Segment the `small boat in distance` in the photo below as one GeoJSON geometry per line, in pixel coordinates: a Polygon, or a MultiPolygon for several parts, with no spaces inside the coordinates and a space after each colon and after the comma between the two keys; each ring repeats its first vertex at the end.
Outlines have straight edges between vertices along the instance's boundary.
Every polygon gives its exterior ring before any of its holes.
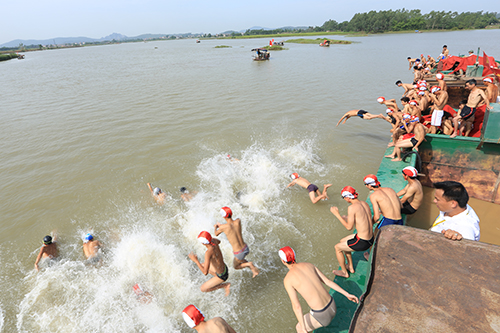
{"type": "Polygon", "coordinates": [[[254,61],[260,61],[269,60],[270,56],[270,52],[266,49],[260,48],[255,48],[257,49],[253,49],[250,51],[255,51],[256,53],[253,58],[254,61]]]}
{"type": "Polygon", "coordinates": [[[324,42],[319,44],[319,46],[325,47],[329,47],[330,45],[330,41],[326,39],[325,38],[324,42]]]}

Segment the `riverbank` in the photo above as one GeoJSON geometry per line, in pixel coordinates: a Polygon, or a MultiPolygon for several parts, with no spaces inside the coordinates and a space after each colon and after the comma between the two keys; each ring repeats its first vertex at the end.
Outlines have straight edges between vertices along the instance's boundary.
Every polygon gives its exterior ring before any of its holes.
{"type": "Polygon", "coordinates": [[[4,61],[16,58],[18,58],[18,55],[15,53],[10,53],[6,54],[0,54],[0,61],[4,61]]]}

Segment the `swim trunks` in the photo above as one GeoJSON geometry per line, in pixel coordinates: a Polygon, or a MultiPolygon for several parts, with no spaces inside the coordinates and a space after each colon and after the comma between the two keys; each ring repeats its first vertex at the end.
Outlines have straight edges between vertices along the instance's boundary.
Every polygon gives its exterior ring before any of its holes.
{"type": "Polygon", "coordinates": [[[476,108],[471,108],[466,105],[466,107],[465,105],[460,113],[460,117],[461,116],[463,121],[465,121],[467,120],[475,114],[476,110],[476,108]]]}
{"type": "Polygon", "coordinates": [[[414,138],[411,138],[410,141],[411,142],[413,147],[415,147],[415,146],[418,142],[418,140],[414,138]]]}
{"type": "Polygon", "coordinates": [[[358,234],[355,234],[355,237],[347,241],[347,244],[352,250],[357,251],[364,251],[371,247],[372,246],[374,241],[374,237],[372,236],[371,240],[366,240],[359,238],[358,234]]]}
{"type": "Polygon", "coordinates": [[[228,269],[226,263],[225,265],[224,272],[222,274],[216,273],[217,277],[223,280],[224,281],[226,281],[228,278],[228,269]]]}
{"type": "Polygon", "coordinates": [[[326,306],[326,307],[321,310],[310,310],[310,316],[305,315],[304,318],[306,322],[306,326],[309,326],[309,328],[314,328],[315,326],[311,321],[310,317],[311,315],[315,319],[324,327],[328,326],[335,316],[336,314],[336,306],[332,296],[330,301],[326,306]]]}
{"type": "Polygon", "coordinates": [[[415,136],[415,134],[411,133],[406,133],[408,134],[404,134],[402,137],[402,140],[411,139],[409,138],[414,138],[415,136]]]}
{"type": "Polygon", "coordinates": [[[433,114],[432,112],[431,125],[433,126],[437,126],[437,127],[441,126],[442,122],[443,114],[444,116],[444,111],[440,110],[434,110],[433,114]]]}
{"type": "Polygon", "coordinates": [[[314,192],[318,190],[318,187],[316,185],[312,184],[310,184],[307,188],[308,191],[310,192],[314,192]]]}
{"type": "Polygon", "coordinates": [[[392,116],[388,116],[391,118],[391,122],[392,124],[396,124],[397,120],[392,116]]]}
{"type": "Polygon", "coordinates": [[[240,251],[234,252],[233,253],[236,259],[240,260],[244,260],[245,258],[249,253],[249,249],[247,245],[245,243],[245,245],[240,251]]]}
{"type": "Polygon", "coordinates": [[[360,118],[364,118],[364,114],[368,113],[366,112],[368,111],[360,110],[357,112],[357,114],[360,118]]]}
{"type": "Polygon", "coordinates": [[[410,203],[407,202],[409,201],[405,201],[402,205],[401,212],[403,214],[409,215],[414,214],[417,210],[412,207],[410,203]]]}
{"type": "Polygon", "coordinates": [[[383,226],[390,225],[403,225],[403,219],[395,220],[384,217],[383,218],[379,224],[377,228],[378,229],[379,229],[383,226]]]}

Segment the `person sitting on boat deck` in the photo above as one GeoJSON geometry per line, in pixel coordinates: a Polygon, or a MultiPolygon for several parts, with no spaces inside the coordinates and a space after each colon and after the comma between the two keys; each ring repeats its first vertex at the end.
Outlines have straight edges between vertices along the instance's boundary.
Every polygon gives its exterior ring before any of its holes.
{"type": "Polygon", "coordinates": [[[342,224],[349,231],[355,228],[357,232],[356,234],[347,236],[341,239],[335,246],[336,256],[340,266],[341,270],[332,270],[335,275],[348,278],[350,273],[356,273],[353,266],[352,251],[367,251],[373,244],[374,240],[372,219],[370,207],[367,203],[358,199],[358,194],[355,189],[350,186],[346,186],[341,191],[342,198],[349,203],[348,212],[347,217],[340,215],[337,207],[331,207],[330,211],[342,224]]]}
{"type": "Polygon", "coordinates": [[[102,248],[102,243],[101,243],[97,240],[95,240],[92,234],[88,233],[87,233],[84,238],[83,245],[83,251],[85,256],[88,261],[88,262],[93,264],[98,263],[101,261],[100,249],[102,248]]]}
{"type": "Polygon", "coordinates": [[[408,104],[409,104],[410,108],[410,115],[413,116],[417,117],[419,120],[421,117],[422,109],[420,105],[421,101],[414,100],[410,100],[408,104]]]}
{"type": "Polygon", "coordinates": [[[199,333],[237,333],[223,318],[219,317],[215,317],[205,322],[205,317],[197,307],[191,304],[186,307],[183,311],[182,314],[184,320],[189,327],[196,330],[199,333]]]}
{"type": "Polygon", "coordinates": [[[449,53],[449,51],[447,47],[447,45],[443,45],[443,49],[440,55],[440,59],[444,59],[448,57],[449,53]]]}
{"type": "Polygon", "coordinates": [[[417,211],[421,204],[423,199],[423,191],[422,186],[418,178],[418,173],[417,169],[411,166],[406,166],[402,171],[403,177],[408,183],[402,190],[397,193],[398,197],[401,197],[400,201],[402,205],[401,212],[403,214],[409,215],[413,214],[417,211]]]}
{"type": "Polygon", "coordinates": [[[414,81],[412,82],[418,82],[420,80],[424,79],[424,75],[423,68],[420,64],[420,66],[414,66],[414,81]]]}
{"type": "Polygon", "coordinates": [[[150,183],[147,183],[148,187],[150,190],[154,198],[159,204],[163,204],[165,203],[166,195],[159,187],[156,187],[153,189],[150,183]]]}
{"type": "Polygon", "coordinates": [[[401,148],[412,148],[412,150],[417,151],[421,143],[424,141],[426,133],[426,128],[423,124],[419,123],[418,118],[414,116],[410,116],[410,123],[408,127],[407,125],[408,132],[400,137],[394,146],[394,150],[392,154],[384,156],[388,158],[392,158],[392,161],[401,161],[401,148]]]}
{"type": "Polygon", "coordinates": [[[395,112],[392,108],[388,108],[386,111],[387,116],[383,118],[391,124],[393,128],[389,131],[392,133],[394,133],[394,131],[398,129],[401,122],[401,118],[402,116],[401,112],[395,112]]]}
{"type": "MultiPolygon", "coordinates": [[[[484,91],[476,87],[477,81],[474,79],[469,79],[465,84],[465,88],[470,91],[466,105],[462,109],[460,113],[453,119],[454,129],[454,133],[449,138],[453,138],[458,135],[459,123],[460,121],[460,128],[463,128],[468,120],[471,126],[474,120],[473,118],[477,107],[481,101],[485,101],[486,109],[491,109],[488,99],[484,91]]],[[[466,136],[468,135],[470,131],[466,131],[466,136]]]]}
{"type": "Polygon", "coordinates": [[[392,99],[386,100],[385,97],[381,96],[382,97],[377,98],[377,102],[384,105],[388,108],[391,108],[397,111],[399,111],[399,108],[397,104],[395,99],[392,99]]]}
{"type": "Polygon", "coordinates": [[[436,60],[430,55],[428,55],[427,58],[427,62],[429,67],[432,69],[436,67],[436,60]]]}
{"type": "Polygon", "coordinates": [[[447,93],[447,85],[444,79],[444,74],[440,73],[437,73],[435,76],[435,77],[438,82],[439,88],[440,86],[441,91],[446,91],[447,93]]]}
{"type": "Polygon", "coordinates": [[[392,224],[403,225],[403,221],[401,215],[401,208],[402,206],[399,198],[396,192],[392,188],[386,187],[382,187],[376,176],[372,174],[368,174],[363,180],[366,187],[373,192],[369,198],[373,208],[373,222],[375,223],[383,216],[376,230],[375,235],[381,227],[392,224]]]}
{"type": "Polygon", "coordinates": [[[278,254],[282,262],[289,270],[284,279],[284,285],[291,301],[293,310],[298,322],[296,326],[297,333],[310,332],[318,328],[328,326],[335,316],[336,312],[336,306],[333,298],[323,286],[325,285],[343,295],[352,302],[359,303],[358,297],[350,294],[334,282],[326,277],[315,265],[305,262],[297,262],[294,250],[290,246],[285,246],[279,250],[278,254]],[[312,310],[303,316],[301,305],[297,293],[301,295],[312,310]]]}
{"type": "Polygon", "coordinates": [[[186,187],[181,187],[180,190],[181,194],[181,198],[186,202],[187,202],[193,199],[194,196],[198,193],[197,191],[189,192],[186,187]]]}
{"type": "Polygon", "coordinates": [[[242,234],[241,219],[232,219],[232,210],[228,207],[222,207],[220,211],[222,216],[227,223],[225,224],[217,223],[214,225],[214,229],[215,236],[219,236],[221,233],[225,233],[228,240],[232,247],[234,256],[233,264],[235,269],[242,269],[247,267],[251,269],[254,277],[258,275],[259,271],[252,262],[247,261],[245,258],[249,253],[249,248],[243,239],[242,234]]]}
{"type": "Polygon", "coordinates": [[[480,237],[480,232],[479,219],[474,210],[468,204],[469,197],[466,189],[461,183],[453,181],[438,182],[433,184],[435,189],[434,202],[440,211],[439,215],[434,222],[430,229],[431,231],[440,232],[447,238],[453,240],[460,240],[463,238],[475,241],[479,241],[480,237]]]}
{"type": "Polygon", "coordinates": [[[59,254],[56,241],[57,237],[57,236],[54,232],[54,236],[53,238],[49,235],[45,236],[43,239],[43,244],[36,259],[34,266],[35,266],[36,271],[39,271],[39,263],[42,258],[44,259],[48,258],[49,259],[53,259],[57,258],[59,254]]]}
{"type": "Polygon", "coordinates": [[[406,97],[402,97],[400,100],[403,107],[403,110],[402,108],[401,113],[411,113],[411,108],[409,104],[409,103],[411,99],[407,96],[406,97]]]}
{"type": "Polygon", "coordinates": [[[363,119],[370,120],[376,118],[384,119],[385,118],[382,114],[376,115],[371,114],[366,111],[362,110],[352,110],[345,113],[338,122],[336,126],[338,126],[342,121],[342,124],[346,124],[345,123],[348,119],[352,117],[357,116],[363,119]]]}
{"type": "Polygon", "coordinates": [[[431,125],[430,130],[429,128],[429,133],[434,134],[436,133],[438,128],[441,127],[444,114],[443,110],[448,101],[448,94],[446,91],[442,91],[439,86],[432,86],[430,95],[428,91],[426,94],[434,104],[434,108],[432,112],[431,125]]]}
{"type": "Polygon", "coordinates": [[[399,79],[395,84],[399,87],[403,87],[405,91],[404,92],[402,96],[403,97],[405,97],[410,91],[414,89],[414,85],[412,84],[406,83],[402,83],[401,79],[400,81],[399,79]]]}
{"type": "Polygon", "coordinates": [[[313,204],[314,204],[323,199],[328,199],[327,190],[333,184],[324,184],[323,194],[321,193],[316,185],[312,184],[306,179],[298,175],[298,173],[293,173],[289,176],[294,180],[288,184],[286,188],[288,188],[297,184],[302,187],[307,189],[309,193],[309,196],[313,204]]]}
{"type": "Polygon", "coordinates": [[[212,238],[210,233],[206,231],[202,231],[198,236],[198,241],[206,247],[204,263],[200,263],[197,256],[192,252],[188,255],[191,260],[196,263],[201,272],[205,275],[209,273],[214,276],[212,278],[201,285],[200,290],[203,292],[210,292],[221,288],[225,288],[225,296],[228,296],[230,292],[230,283],[225,283],[228,278],[228,268],[223,259],[221,251],[219,247],[220,242],[217,238],[212,238]]]}
{"type": "MultiPolygon", "coordinates": [[[[389,142],[388,147],[392,147],[396,145],[394,144],[399,141],[400,137],[406,133],[408,133],[409,129],[408,126],[410,126],[411,115],[409,113],[395,112],[394,111],[394,115],[396,115],[401,118],[398,127],[392,130],[392,140],[393,141],[389,142]]],[[[409,108],[409,104],[404,106],[408,106],[409,108]]],[[[392,155],[395,155],[394,151],[392,155]]],[[[390,157],[388,156],[390,155],[386,156],[384,157],[390,157]]],[[[411,113],[411,108],[410,111],[411,113]]]]}
{"type": "Polygon", "coordinates": [[[474,55],[474,51],[473,50],[469,50],[468,52],[468,56],[473,56],[474,55]]]}
{"type": "MultiPolygon", "coordinates": [[[[498,86],[494,84],[494,78],[492,77],[485,77],[484,79],[483,77],[483,82],[486,86],[486,95],[489,102],[490,103],[496,103],[499,95],[499,91],[498,86]]],[[[478,106],[484,105],[485,103],[486,102],[482,101],[481,102],[478,106]]]]}

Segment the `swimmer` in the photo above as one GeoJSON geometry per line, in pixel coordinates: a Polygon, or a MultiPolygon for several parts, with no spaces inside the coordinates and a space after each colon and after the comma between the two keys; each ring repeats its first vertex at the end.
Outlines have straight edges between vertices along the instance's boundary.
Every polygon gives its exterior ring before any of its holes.
{"type": "Polygon", "coordinates": [[[189,258],[196,263],[201,272],[205,275],[209,273],[214,276],[211,279],[201,285],[200,290],[203,292],[210,292],[221,288],[225,288],[225,296],[228,296],[230,292],[230,283],[224,283],[228,278],[228,268],[223,259],[221,251],[219,247],[220,242],[217,238],[212,238],[210,233],[206,231],[202,231],[198,237],[199,242],[206,247],[205,258],[204,263],[200,263],[196,255],[192,251],[189,255],[189,258]]]}
{"type": "Polygon", "coordinates": [[[420,59],[408,57],[407,59],[409,63],[409,70],[411,70],[417,60],[418,60],[420,59]]]}
{"type": "Polygon", "coordinates": [[[228,223],[224,224],[218,223],[214,225],[215,232],[215,236],[219,236],[221,233],[225,233],[228,240],[232,247],[234,256],[233,265],[235,269],[242,269],[247,267],[251,269],[254,277],[258,275],[259,271],[252,262],[247,261],[245,258],[249,253],[249,248],[243,239],[242,234],[241,219],[232,219],[232,210],[228,207],[222,207],[220,211],[224,219],[228,223]]]}
{"type": "Polygon", "coordinates": [[[156,201],[160,204],[164,204],[165,203],[166,195],[159,187],[156,187],[153,189],[150,183],[147,183],[148,187],[156,201]]]}
{"type": "Polygon", "coordinates": [[[336,126],[336,127],[343,121],[342,125],[343,124],[350,118],[356,116],[357,116],[363,119],[370,120],[375,118],[379,118],[383,119],[385,118],[382,114],[376,115],[371,114],[366,111],[362,110],[351,110],[344,114],[338,122],[336,126]]]}
{"type": "Polygon", "coordinates": [[[37,272],[38,270],[39,272],[39,268],[38,264],[42,258],[46,258],[53,259],[57,258],[59,254],[58,252],[56,240],[57,239],[57,235],[55,233],[53,239],[52,237],[48,235],[43,238],[43,244],[40,250],[34,265],[37,272]]]}
{"type": "Polygon", "coordinates": [[[401,82],[403,81],[399,80],[394,84],[399,87],[403,87],[405,91],[404,92],[402,96],[403,97],[407,96],[408,93],[414,89],[414,85],[412,84],[407,83],[403,83],[401,82]]]}
{"type": "Polygon", "coordinates": [[[101,261],[100,250],[102,246],[102,245],[99,241],[95,240],[92,234],[88,233],[84,238],[83,249],[84,254],[87,260],[91,263],[97,263],[101,261]]]}
{"type": "Polygon", "coordinates": [[[239,162],[240,160],[231,156],[230,154],[227,154],[226,158],[230,161],[233,162],[239,162]]]}
{"type": "Polygon", "coordinates": [[[396,111],[399,111],[399,107],[398,106],[395,99],[392,99],[386,100],[385,97],[381,96],[382,97],[377,98],[377,102],[384,105],[388,108],[391,108],[396,111]]]}
{"type": "Polygon", "coordinates": [[[330,211],[342,224],[349,231],[356,227],[356,234],[347,236],[342,239],[335,246],[335,251],[341,270],[334,270],[333,273],[338,276],[348,278],[350,273],[354,273],[352,254],[353,251],[366,251],[373,245],[374,239],[371,212],[369,205],[365,202],[358,199],[358,194],[355,189],[350,186],[346,186],[341,191],[342,198],[350,204],[347,217],[340,215],[337,207],[331,207],[330,211]],[[347,258],[347,266],[345,262],[347,258]]]}
{"type": "Polygon", "coordinates": [[[201,312],[195,305],[189,305],[183,310],[182,315],[184,320],[189,327],[196,330],[199,333],[237,333],[224,319],[220,317],[216,317],[206,321],[204,316],[201,312]]]}
{"type": "Polygon", "coordinates": [[[181,198],[186,202],[187,202],[193,199],[194,196],[198,193],[197,191],[189,192],[186,187],[181,187],[180,190],[181,194],[181,198]]]}
{"type": "Polygon", "coordinates": [[[401,197],[400,201],[402,205],[401,213],[408,215],[413,214],[417,211],[421,204],[423,200],[423,191],[422,186],[418,178],[418,173],[417,169],[412,166],[406,166],[402,171],[403,177],[408,183],[402,190],[397,193],[398,197],[401,197]]]}
{"type": "Polygon", "coordinates": [[[328,187],[332,186],[332,184],[324,184],[324,186],[323,193],[321,193],[316,185],[312,184],[307,180],[305,178],[301,177],[296,173],[292,173],[290,176],[293,180],[292,182],[288,184],[286,188],[288,188],[297,184],[302,187],[307,189],[309,192],[309,196],[313,204],[317,203],[318,201],[323,199],[327,200],[328,199],[327,192],[328,187]]]}
{"type": "Polygon", "coordinates": [[[138,283],[133,286],[133,289],[136,295],[137,300],[141,303],[143,304],[147,304],[151,303],[153,299],[153,295],[147,291],[144,291],[138,283]]]}
{"type": "Polygon", "coordinates": [[[333,298],[323,286],[323,284],[343,295],[352,302],[359,303],[359,298],[348,293],[334,282],[327,278],[317,267],[310,263],[305,262],[301,263],[297,262],[294,250],[291,247],[287,246],[280,249],[278,253],[282,262],[289,270],[284,279],[284,285],[292,304],[293,310],[297,319],[296,331],[300,333],[305,332],[310,332],[318,328],[328,326],[335,316],[336,312],[336,306],[333,298]],[[310,313],[302,314],[302,308],[297,293],[301,295],[311,309],[310,313]]]}

